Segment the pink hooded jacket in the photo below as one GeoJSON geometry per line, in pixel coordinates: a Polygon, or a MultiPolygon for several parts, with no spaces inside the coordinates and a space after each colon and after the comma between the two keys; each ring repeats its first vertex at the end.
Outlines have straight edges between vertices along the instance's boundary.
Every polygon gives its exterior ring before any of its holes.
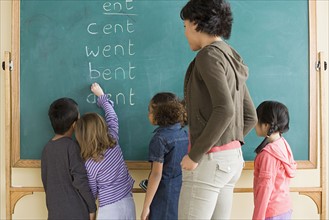
{"type": "Polygon", "coordinates": [[[254,208],[253,219],[263,219],[283,214],[291,210],[291,201],[289,191],[290,178],[294,177],[297,166],[296,162],[295,162],[289,145],[285,139],[282,137],[277,140],[265,146],[263,150],[256,156],[254,163],[254,181],[253,185],[254,197],[254,208]]]}

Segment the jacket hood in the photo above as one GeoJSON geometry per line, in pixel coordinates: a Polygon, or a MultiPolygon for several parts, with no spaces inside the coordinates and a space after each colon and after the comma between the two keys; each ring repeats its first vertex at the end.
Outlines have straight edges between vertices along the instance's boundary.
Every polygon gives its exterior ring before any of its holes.
{"type": "Polygon", "coordinates": [[[288,177],[292,178],[296,175],[295,174],[297,168],[297,164],[294,159],[289,145],[286,140],[282,137],[281,138],[267,145],[263,150],[266,151],[276,158],[281,161],[285,169],[286,173],[288,177]]]}
{"type": "Polygon", "coordinates": [[[246,81],[248,77],[249,71],[248,67],[244,64],[242,57],[231,47],[224,41],[216,41],[211,44],[223,52],[223,53],[227,59],[234,71],[236,80],[236,89],[239,90],[246,81]]]}

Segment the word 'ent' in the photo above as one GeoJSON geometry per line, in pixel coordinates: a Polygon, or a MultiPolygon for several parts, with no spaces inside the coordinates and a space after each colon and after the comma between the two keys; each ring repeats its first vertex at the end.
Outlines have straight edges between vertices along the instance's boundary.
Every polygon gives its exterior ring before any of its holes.
{"type": "Polygon", "coordinates": [[[125,0],[124,3],[118,1],[116,2],[105,2],[103,5],[104,14],[119,13],[124,13],[134,9],[132,8],[134,8],[132,4],[133,0],[125,0]]]}

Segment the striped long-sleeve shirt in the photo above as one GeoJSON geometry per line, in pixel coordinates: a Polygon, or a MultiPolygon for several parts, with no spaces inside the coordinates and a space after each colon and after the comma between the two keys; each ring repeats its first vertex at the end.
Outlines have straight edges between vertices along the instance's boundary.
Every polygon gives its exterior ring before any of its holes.
{"type": "Polygon", "coordinates": [[[98,98],[97,102],[98,106],[104,110],[106,122],[111,136],[117,140],[117,144],[114,148],[110,148],[106,150],[103,160],[97,162],[91,159],[87,160],[85,164],[87,170],[90,188],[95,198],[98,197],[99,201],[99,206],[101,207],[118,201],[125,197],[128,193],[132,192],[134,181],[128,172],[128,170],[123,157],[121,149],[118,143],[118,131],[119,129],[117,116],[113,108],[113,103],[107,99],[107,95],[103,95],[98,98]]]}

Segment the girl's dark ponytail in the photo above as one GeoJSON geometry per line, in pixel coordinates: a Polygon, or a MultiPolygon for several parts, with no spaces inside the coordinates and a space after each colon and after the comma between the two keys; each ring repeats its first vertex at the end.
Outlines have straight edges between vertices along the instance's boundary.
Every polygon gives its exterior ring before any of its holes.
{"type": "Polygon", "coordinates": [[[270,126],[267,136],[255,150],[257,154],[261,152],[264,147],[269,143],[270,143],[269,138],[269,136],[275,132],[279,132],[281,136],[281,134],[288,131],[289,129],[289,115],[287,107],[283,104],[279,102],[273,101],[264,101],[258,106],[256,110],[259,124],[269,124],[270,126]]]}
{"type": "Polygon", "coordinates": [[[269,130],[266,137],[264,139],[259,146],[255,149],[255,153],[257,153],[257,154],[261,152],[264,147],[269,143],[270,143],[269,138],[270,135],[277,131],[278,131],[278,126],[273,123],[272,123],[270,128],[269,129],[269,130]]]}
{"type": "Polygon", "coordinates": [[[257,154],[261,152],[264,147],[268,144],[270,143],[268,142],[270,142],[268,137],[265,137],[264,139],[259,146],[255,149],[255,153],[257,153],[257,154]]]}

